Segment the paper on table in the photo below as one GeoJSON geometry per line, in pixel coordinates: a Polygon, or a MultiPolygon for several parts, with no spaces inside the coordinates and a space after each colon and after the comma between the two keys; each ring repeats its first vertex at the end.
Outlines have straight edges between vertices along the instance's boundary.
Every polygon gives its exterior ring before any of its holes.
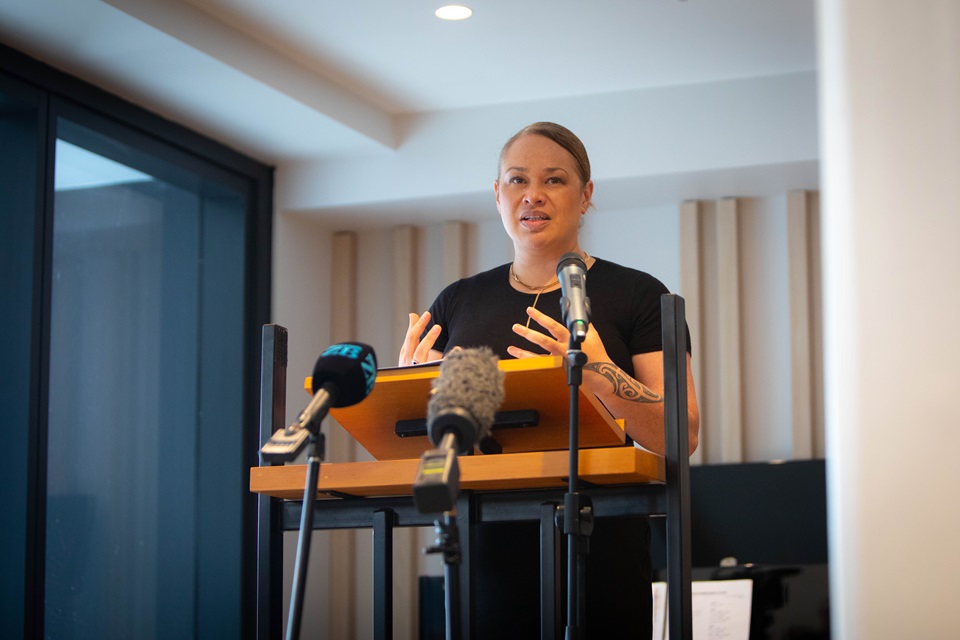
{"type": "MultiPolygon", "coordinates": [[[[749,640],[752,599],[752,581],[748,579],[739,580],[697,581],[691,582],[692,620],[693,640],[749,640]]],[[[661,640],[669,637],[669,628],[667,613],[666,582],[653,583],[653,640],[661,640]]]]}

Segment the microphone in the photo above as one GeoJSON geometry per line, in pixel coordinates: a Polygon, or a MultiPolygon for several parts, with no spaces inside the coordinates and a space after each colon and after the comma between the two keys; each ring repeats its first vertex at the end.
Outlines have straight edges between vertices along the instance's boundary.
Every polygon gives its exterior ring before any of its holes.
{"type": "Polygon", "coordinates": [[[458,453],[467,454],[479,440],[487,435],[493,423],[496,412],[503,400],[503,373],[497,366],[497,358],[489,348],[459,349],[446,356],[440,366],[440,375],[436,380],[428,406],[428,435],[434,445],[440,445],[446,432],[453,433],[458,444],[458,453]]]}
{"type": "Polygon", "coordinates": [[[312,383],[313,395],[307,406],[300,414],[297,421],[283,430],[278,430],[261,449],[264,460],[273,463],[293,460],[300,452],[311,434],[319,431],[319,423],[331,408],[351,406],[365,399],[373,389],[377,372],[377,361],[373,348],[363,343],[338,343],[327,348],[319,357],[313,370],[312,383]]]}
{"type": "Polygon", "coordinates": [[[459,469],[455,455],[469,453],[480,439],[489,433],[497,410],[504,399],[503,373],[497,365],[498,359],[488,347],[457,350],[446,356],[440,366],[440,374],[435,383],[428,405],[427,427],[429,439],[437,448],[424,452],[414,485],[414,500],[419,510],[424,513],[446,512],[453,508],[459,488],[459,469]]]}
{"type": "Polygon", "coordinates": [[[587,272],[585,262],[581,256],[571,251],[560,258],[557,269],[557,274],[561,287],[562,294],[561,303],[562,314],[565,324],[571,335],[579,343],[585,338],[590,322],[590,302],[586,294],[586,282],[587,272]]]}

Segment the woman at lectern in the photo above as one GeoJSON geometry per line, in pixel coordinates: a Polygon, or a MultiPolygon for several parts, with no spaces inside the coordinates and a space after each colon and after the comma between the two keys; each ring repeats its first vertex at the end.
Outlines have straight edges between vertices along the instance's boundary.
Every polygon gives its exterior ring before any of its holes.
{"type": "MultiPolygon", "coordinates": [[[[648,450],[663,454],[663,363],[659,298],[668,289],[649,274],[589,255],[580,247],[579,232],[584,214],[592,207],[593,185],[587,153],[579,138],[563,126],[539,121],[520,130],[502,146],[494,189],[497,208],[514,248],[514,261],[447,286],[423,315],[412,314],[398,361],[401,366],[439,359],[452,348],[489,347],[501,358],[550,354],[566,356],[570,335],[562,320],[557,266],[561,258],[571,252],[580,256],[588,272],[591,323],[580,348],[588,358],[583,368],[583,387],[596,395],[614,417],[623,419],[627,436],[648,450]]],[[[587,557],[586,631],[595,638],[642,637],[651,620],[649,528],[644,518],[596,519],[587,557]]],[[[539,637],[539,541],[538,524],[484,524],[478,530],[477,617],[479,637],[503,639],[539,637]]],[[[690,453],[697,447],[699,414],[690,366],[688,341],[688,410],[690,453]]]]}

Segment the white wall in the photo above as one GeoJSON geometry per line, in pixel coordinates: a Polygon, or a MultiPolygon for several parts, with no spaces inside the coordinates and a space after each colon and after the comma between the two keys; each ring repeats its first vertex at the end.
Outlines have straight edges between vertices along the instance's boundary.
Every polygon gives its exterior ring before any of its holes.
{"type": "Polygon", "coordinates": [[[960,535],[960,467],[953,458],[960,445],[955,390],[960,377],[960,340],[954,325],[960,312],[960,250],[960,179],[960,2],[945,0],[906,3],[887,0],[823,0],[819,6],[822,101],[824,300],[827,407],[828,520],[830,548],[833,637],[843,639],[960,638],[957,540],[960,535]]]}
{"type": "Polygon", "coordinates": [[[679,227],[677,205],[659,206],[632,210],[605,211],[598,208],[588,213],[581,231],[582,247],[588,254],[647,272],[660,279],[671,291],[678,292],[680,283],[679,227]]]}
{"type": "Polygon", "coordinates": [[[715,198],[727,195],[770,195],[770,187],[789,179],[780,189],[815,187],[817,151],[816,73],[804,72],[684,86],[670,86],[567,99],[405,115],[397,120],[401,142],[395,150],[323,160],[292,160],[278,166],[276,200],[279,211],[299,211],[338,221],[339,228],[359,228],[358,212],[384,226],[391,226],[396,212],[402,212],[397,224],[458,220],[480,221],[486,213],[500,146],[513,132],[534,121],[551,120],[566,125],[578,134],[590,151],[595,181],[609,185],[596,194],[599,210],[657,206],[687,198],[715,198]]]}

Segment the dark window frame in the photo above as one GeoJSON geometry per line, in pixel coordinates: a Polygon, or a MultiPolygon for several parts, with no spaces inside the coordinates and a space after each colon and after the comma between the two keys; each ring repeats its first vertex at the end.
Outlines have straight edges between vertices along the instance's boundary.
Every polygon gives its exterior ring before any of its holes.
{"type": "MultiPolygon", "coordinates": [[[[49,397],[50,281],[52,254],[53,185],[57,118],[70,113],[86,113],[114,128],[120,139],[133,129],[140,143],[156,141],[150,152],[165,156],[171,147],[179,158],[194,158],[201,163],[215,165],[219,171],[234,175],[250,185],[245,220],[246,245],[244,317],[243,430],[243,474],[258,463],[259,441],[259,382],[261,325],[269,323],[274,169],[211,139],[0,43],[0,79],[4,88],[13,86],[15,95],[26,94],[38,103],[38,183],[34,266],[33,317],[36,330],[31,338],[30,429],[28,440],[27,508],[24,595],[24,637],[42,637],[44,616],[44,585],[47,424],[46,411],[49,397]]],[[[242,511],[242,581],[241,626],[243,638],[256,636],[257,500],[253,493],[244,496],[242,511]]]]}

